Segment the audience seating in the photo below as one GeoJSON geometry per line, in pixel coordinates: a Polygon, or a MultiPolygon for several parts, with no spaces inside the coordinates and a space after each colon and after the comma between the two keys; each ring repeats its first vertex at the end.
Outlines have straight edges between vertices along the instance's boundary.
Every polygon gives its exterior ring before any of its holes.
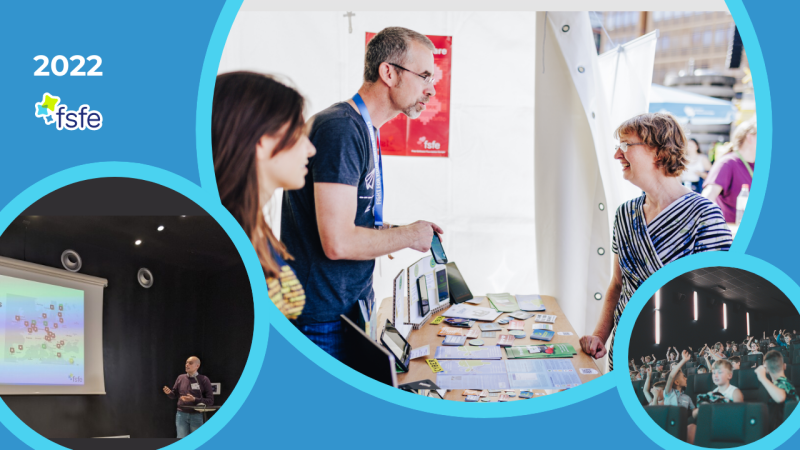
{"type": "Polygon", "coordinates": [[[784,420],[789,417],[792,413],[796,406],[797,406],[798,402],[794,400],[787,400],[784,405],[784,415],[783,413],[784,420]]]}
{"type": "Polygon", "coordinates": [[[751,368],[752,364],[756,364],[756,367],[763,364],[763,354],[753,354],[742,357],[742,365],[741,363],[742,368],[751,368]]]}
{"type": "Polygon", "coordinates": [[[694,444],[701,447],[720,448],[735,447],[751,443],[765,436],[768,432],[768,413],[766,404],[760,403],[727,403],[725,404],[704,404],[700,406],[697,421],[697,429],[694,444]]]}
{"type": "Polygon", "coordinates": [[[632,382],[634,391],[635,391],[637,397],[642,405],[647,405],[648,403],[646,397],[644,396],[643,387],[646,380],[638,380],[632,382]]]}
{"type": "Polygon", "coordinates": [[[762,402],[766,403],[769,399],[769,395],[766,389],[758,379],[755,373],[755,369],[742,369],[733,371],[733,377],[730,383],[740,389],[743,395],[745,402],[762,402]]]}
{"type": "Polygon", "coordinates": [[[673,436],[683,441],[686,441],[688,414],[688,409],[678,406],[646,406],[645,409],[652,419],[663,429],[673,436]]]}

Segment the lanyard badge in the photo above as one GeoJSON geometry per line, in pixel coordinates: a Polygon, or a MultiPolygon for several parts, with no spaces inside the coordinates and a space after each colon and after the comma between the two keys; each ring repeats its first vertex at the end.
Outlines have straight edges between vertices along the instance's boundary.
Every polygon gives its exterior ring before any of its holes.
{"type": "Polygon", "coordinates": [[[375,130],[372,124],[370,116],[365,104],[359,93],[352,97],[361,114],[362,118],[366,124],[369,132],[374,162],[375,172],[375,189],[373,213],[375,220],[375,227],[383,227],[383,189],[382,166],[382,160],[379,145],[379,130],[376,138],[375,130]]]}

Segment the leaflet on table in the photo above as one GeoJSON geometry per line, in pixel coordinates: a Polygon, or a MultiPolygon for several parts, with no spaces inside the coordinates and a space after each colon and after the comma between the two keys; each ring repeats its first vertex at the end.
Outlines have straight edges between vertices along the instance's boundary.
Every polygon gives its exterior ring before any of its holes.
{"type": "Polygon", "coordinates": [[[503,292],[505,293],[499,294],[485,294],[489,299],[489,303],[497,310],[501,312],[513,312],[519,310],[519,305],[517,305],[517,299],[515,299],[513,295],[503,292]]]}
{"type": "Polygon", "coordinates": [[[480,360],[468,361],[442,361],[443,371],[438,373],[436,382],[439,387],[445,389],[472,389],[481,390],[488,389],[492,390],[509,389],[561,389],[574,387],[582,384],[570,360],[537,361],[533,360],[501,361],[480,360]]]}
{"type": "Polygon", "coordinates": [[[414,359],[425,356],[428,356],[430,351],[430,347],[429,345],[425,345],[423,346],[412,350],[410,354],[410,359],[414,359]]]}
{"type": "Polygon", "coordinates": [[[570,360],[549,360],[545,361],[529,360],[505,360],[510,386],[515,389],[561,389],[574,387],[580,385],[581,382],[573,365],[570,360]]]}
{"type": "Polygon", "coordinates": [[[465,328],[447,327],[443,327],[438,331],[438,336],[451,336],[449,335],[458,336],[464,336],[471,339],[478,338],[480,334],[480,330],[476,328],[467,329],[465,328]]]}
{"type": "Polygon", "coordinates": [[[558,358],[570,358],[578,353],[571,344],[563,343],[559,343],[557,344],[548,344],[541,346],[544,347],[552,348],[553,352],[549,353],[542,352],[532,353],[528,350],[528,346],[513,346],[505,348],[507,359],[521,359],[558,358]]]}
{"type": "Polygon", "coordinates": [[[539,295],[516,295],[516,299],[520,310],[525,311],[545,311],[545,307],[541,298],[539,295]]]}
{"type": "Polygon", "coordinates": [[[535,317],[535,322],[552,323],[554,323],[557,317],[556,315],[551,315],[537,314],[535,317]]]}
{"type": "Polygon", "coordinates": [[[547,330],[537,329],[532,331],[533,332],[530,338],[536,340],[551,341],[555,334],[552,330],[547,330]]]}
{"type": "Polygon", "coordinates": [[[538,324],[534,323],[532,329],[537,330],[535,329],[551,330],[552,332],[553,328],[553,325],[549,324],[538,324]]]}
{"type": "Polygon", "coordinates": [[[502,359],[502,355],[500,347],[494,346],[479,347],[471,346],[449,347],[443,346],[439,346],[436,350],[434,358],[438,360],[477,360],[481,359],[488,360],[497,360],[502,359]]]}
{"type": "Polygon", "coordinates": [[[478,307],[462,304],[457,304],[449,308],[443,315],[447,317],[454,317],[477,320],[484,321],[493,321],[502,314],[492,308],[478,307]]]}

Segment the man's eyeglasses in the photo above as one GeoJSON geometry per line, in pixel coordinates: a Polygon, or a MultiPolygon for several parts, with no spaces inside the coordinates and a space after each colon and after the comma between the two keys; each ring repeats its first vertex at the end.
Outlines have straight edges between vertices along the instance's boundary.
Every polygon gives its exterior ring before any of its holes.
{"type": "Polygon", "coordinates": [[[629,143],[621,142],[621,143],[615,146],[615,151],[620,149],[625,153],[627,152],[628,148],[628,147],[638,145],[646,145],[643,143],[629,143]]]}
{"type": "Polygon", "coordinates": [[[411,73],[418,76],[423,79],[426,84],[432,84],[434,80],[434,76],[433,75],[427,76],[422,75],[405,68],[397,64],[393,63],[387,63],[395,67],[411,73]]]}

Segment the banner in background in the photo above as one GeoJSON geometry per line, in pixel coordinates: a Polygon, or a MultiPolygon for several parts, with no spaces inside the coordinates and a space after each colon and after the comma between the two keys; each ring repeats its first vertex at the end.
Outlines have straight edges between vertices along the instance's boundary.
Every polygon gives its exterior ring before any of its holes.
{"type": "MultiPolygon", "coordinates": [[[[418,119],[410,120],[404,114],[400,114],[382,126],[380,143],[383,156],[410,156],[447,157],[449,148],[450,104],[450,85],[452,49],[452,36],[427,36],[435,46],[434,57],[435,72],[434,77],[434,85],[436,92],[418,119]]],[[[366,45],[377,33],[366,33],[366,45]]]]}

